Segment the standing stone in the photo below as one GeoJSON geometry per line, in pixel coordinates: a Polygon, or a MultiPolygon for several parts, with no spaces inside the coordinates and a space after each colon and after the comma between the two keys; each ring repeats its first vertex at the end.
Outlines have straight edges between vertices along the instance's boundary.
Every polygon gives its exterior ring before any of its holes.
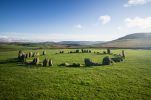
{"type": "Polygon", "coordinates": [[[18,53],[18,60],[21,61],[21,59],[22,53],[18,53]]]}
{"type": "Polygon", "coordinates": [[[125,53],[123,49],[122,52],[122,56],[125,60],[125,53]]]}
{"type": "Polygon", "coordinates": [[[81,52],[84,53],[84,49],[81,49],[81,52]]]}
{"type": "Polygon", "coordinates": [[[18,53],[18,60],[23,63],[26,62],[26,54],[20,50],[18,53]]]}
{"type": "Polygon", "coordinates": [[[38,51],[36,54],[36,56],[39,56],[40,55],[38,51]]]}
{"type": "Polygon", "coordinates": [[[31,52],[29,52],[29,57],[32,57],[33,55],[33,53],[31,52]]]}
{"type": "Polygon", "coordinates": [[[35,58],[34,58],[32,63],[35,65],[38,65],[40,61],[39,58],[39,57],[35,58]]]}
{"type": "Polygon", "coordinates": [[[87,53],[90,51],[86,50],[86,54],[87,53]]]}
{"type": "Polygon", "coordinates": [[[103,51],[103,54],[106,54],[106,51],[103,51]]]}
{"type": "Polygon", "coordinates": [[[64,51],[60,51],[60,53],[64,53],[64,51]]]}
{"type": "Polygon", "coordinates": [[[52,66],[53,64],[51,59],[49,59],[49,66],[52,66]]]}
{"type": "Polygon", "coordinates": [[[111,50],[109,49],[107,49],[107,54],[110,54],[111,52],[111,50]]]}
{"type": "Polygon", "coordinates": [[[19,50],[18,54],[19,52],[19,54],[24,52],[21,51],[23,50],[19,50]]]}
{"type": "Polygon", "coordinates": [[[76,53],[79,53],[79,50],[77,48],[76,53]]]}
{"type": "Polygon", "coordinates": [[[44,67],[49,66],[49,59],[45,58],[43,61],[43,65],[44,67]]]}
{"type": "Polygon", "coordinates": [[[46,51],[44,49],[43,54],[44,55],[46,55],[46,51]]]}
{"type": "Polygon", "coordinates": [[[102,64],[105,65],[110,65],[112,63],[111,59],[107,56],[103,58],[102,64]]]}
{"type": "Polygon", "coordinates": [[[29,54],[27,52],[26,54],[26,58],[29,58],[29,54]]]}
{"type": "Polygon", "coordinates": [[[20,60],[23,52],[21,51],[23,50],[19,50],[18,55],[18,59],[20,60]]]}
{"type": "Polygon", "coordinates": [[[26,62],[26,54],[24,53],[22,53],[20,59],[20,60],[22,63],[26,62]]]}
{"type": "Polygon", "coordinates": [[[37,56],[36,55],[36,52],[34,52],[32,56],[33,57],[37,56]]]}
{"type": "Polygon", "coordinates": [[[92,63],[90,59],[89,58],[85,58],[84,61],[86,66],[92,66],[92,63]]]}

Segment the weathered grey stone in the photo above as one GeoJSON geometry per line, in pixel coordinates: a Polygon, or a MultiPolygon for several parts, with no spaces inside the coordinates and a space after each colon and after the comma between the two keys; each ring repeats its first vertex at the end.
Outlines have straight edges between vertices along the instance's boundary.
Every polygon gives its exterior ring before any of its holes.
{"type": "Polygon", "coordinates": [[[43,53],[43,55],[46,55],[46,50],[44,50],[43,53]]]}
{"type": "Polygon", "coordinates": [[[31,52],[29,52],[29,57],[32,57],[33,55],[33,53],[31,52]]]}
{"type": "Polygon", "coordinates": [[[88,58],[85,58],[84,61],[86,66],[93,66],[93,65],[92,61],[88,58]]]}
{"type": "Polygon", "coordinates": [[[125,53],[123,49],[122,52],[122,56],[125,60],[125,53]]]}
{"type": "Polygon", "coordinates": [[[111,50],[109,49],[107,49],[107,54],[110,54],[111,52],[111,50]]]}
{"type": "Polygon", "coordinates": [[[32,64],[37,65],[38,65],[40,61],[39,58],[40,57],[37,57],[33,59],[32,64]]]}
{"type": "Polygon", "coordinates": [[[110,65],[112,62],[112,60],[107,56],[103,58],[102,65],[110,65]]]}
{"type": "Polygon", "coordinates": [[[49,59],[45,58],[43,61],[43,65],[44,67],[49,66],[49,59]]]}
{"type": "Polygon", "coordinates": [[[49,66],[53,66],[52,60],[50,58],[49,61],[49,66]]]}

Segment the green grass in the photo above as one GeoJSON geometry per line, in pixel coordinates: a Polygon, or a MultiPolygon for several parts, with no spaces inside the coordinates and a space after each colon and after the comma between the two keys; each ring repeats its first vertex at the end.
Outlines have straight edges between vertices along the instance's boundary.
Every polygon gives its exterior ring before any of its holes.
{"type": "MultiPolygon", "coordinates": [[[[84,58],[91,58],[95,62],[102,63],[102,58],[106,55],[97,55],[92,53],[90,54],[81,54],[83,53],[75,54],[54,54],[60,51],[57,49],[53,50],[47,50],[46,58],[52,58],[54,66],[50,67],[44,67],[28,66],[20,64],[15,62],[14,58],[16,58],[18,51],[8,51],[0,52],[0,100],[14,100],[18,99],[29,100],[47,100],[45,99],[51,100],[60,99],[67,100],[71,99],[94,100],[119,100],[123,99],[128,100],[150,100],[151,96],[151,50],[125,50],[126,56],[126,61],[112,65],[106,66],[80,67],[80,68],[57,66],[57,65],[65,62],[72,63],[76,62],[84,65],[84,58]]],[[[112,50],[113,53],[121,53],[121,50],[112,50]]],[[[46,56],[40,56],[41,62],[46,56]]],[[[92,51],[104,51],[97,49],[92,49],[92,51]]],[[[25,50],[25,52],[34,51],[32,50],[25,50]]],[[[42,53],[42,50],[38,50],[39,53],[42,53]]],[[[66,49],[65,52],[72,50],[66,49]]]]}

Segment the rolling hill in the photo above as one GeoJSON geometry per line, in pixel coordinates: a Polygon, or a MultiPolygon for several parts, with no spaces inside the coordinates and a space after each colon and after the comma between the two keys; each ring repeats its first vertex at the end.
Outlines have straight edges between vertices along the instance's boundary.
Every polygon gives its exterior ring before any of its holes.
{"type": "Polygon", "coordinates": [[[151,48],[151,33],[133,33],[135,34],[130,34],[115,40],[104,43],[94,45],[97,47],[105,47],[120,48],[144,48],[148,49],[146,48],[151,48]]]}
{"type": "Polygon", "coordinates": [[[97,48],[95,47],[100,48],[107,48],[105,47],[110,48],[108,47],[113,48],[138,48],[147,49],[151,49],[151,33],[133,33],[135,34],[130,34],[125,36],[112,41],[105,42],[101,41],[69,41],[53,42],[36,42],[36,43],[24,41],[23,43],[23,41],[19,41],[2,38],[0,38],[0,46],[1,48],[6,47],[6,44],[9,49],[11,45],[26,47],[43,48],[84,48],[88,47],[97,48]]]}
{"type": "Polygon", "coordinates": [[[104,41],[62,41],[57,43],[67,45],[73,45],[78,46],[83,45],[87,46],[95,44],[104,43],[104,41]]]}

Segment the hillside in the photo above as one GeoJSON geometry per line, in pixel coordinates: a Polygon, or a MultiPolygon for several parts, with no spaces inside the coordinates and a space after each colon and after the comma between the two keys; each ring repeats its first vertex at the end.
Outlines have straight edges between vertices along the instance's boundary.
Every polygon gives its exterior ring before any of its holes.
{"type": "Polygon", "coordinates": [[[44,49],[45,47],[45,49],[60,48],[66,48],[69,46],[67,45],[60,44],[53,42],[43,42],[37,43],[23,42],[25,43],[19,42],[9,42],[11,43],[5,42],[6,43],[2,42],[0,44],[0,51],[10,50],[11,52],[11,50],[26,49],[44,49]]]}
{"type": "Polygon", "coordinates": [[[104,43],[100,44],[96,44],[95,46],[100,47],[108,47],[123,48],[151,48],[151,33],[136,33],[128,35],[127,35],[118,39],[104,43]]]}
{"type": "Polygon", "coordinates": [[[8,41],[5,39],[0,39],[1,40],[0,43],[0,51],[11,50],[17,50],[18,48],[23,49],[40,49],[45,48],[45,49],[60,48],[85,48],[91,46],[92,44],[101,43],[103,42],[97,41],[69,41],[53,42],[35,42],[37,43],[29,42],[16,42],[8,41]]]}
{"type": "Polygon", "coordinates": [[[10,49],[12,44],[14,46],[21,46],[25,48],[29,47],[32,48],[30,47],[39,48],[78,48],[95,47],[93,48],[98,47],[104,47],[121,48],[138,48],[151,49],[151,33],[133,33],[135,34],[130,34],[125,36],[112,41],[107,42],[99,41],[69,41],[53,42],[36,42],[38,43],[27,42],[11,41],[7,39],[1,38],[0,41],[1,45],[0,43],[0,48],[3,48],[8,47],[10,49]]]}
{"type": "Polygon", "coordinates": [[[104,41],[62,41],[57,43],[60,43],[58,44],[71,45],[76,45],[74,46],[83,45],[88,45],[86,46],[90,45],[102,43],[104,43],[104,41]]]}

